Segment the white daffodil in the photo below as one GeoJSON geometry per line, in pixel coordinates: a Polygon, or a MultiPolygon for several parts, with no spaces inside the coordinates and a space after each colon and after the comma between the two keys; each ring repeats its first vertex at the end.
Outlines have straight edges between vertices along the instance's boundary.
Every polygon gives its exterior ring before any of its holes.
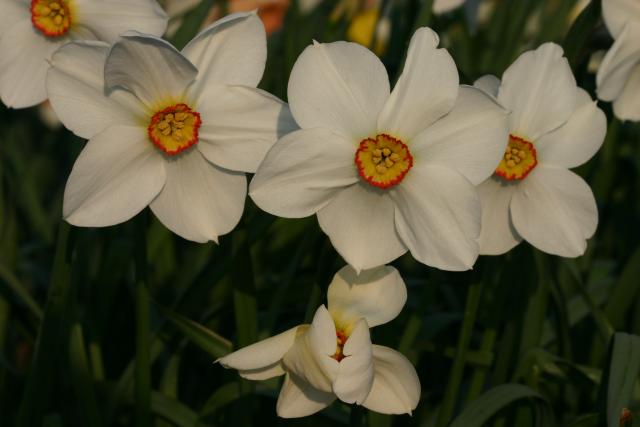
{"type": "Polygon", "coordinates": [[[585,252],[587,239],[593,235],[597,227],[598,212],[592,191],[582,178],[567,169],[584,164],[595,154],[603,142],[606,131],[606,117],[586,91],[577,87],[573,74],[561,48],[553,43],[546,43],[536,50],[524,53],[505,71],[502,82],[493,76],[484,76],[475,84],[496,97],[510,111],[510,136],[503,141],[504,154],[493,176],[478,187],[482,206],[482,231],[480,239],[480,253],[494,255],[505,253],[524,239],[543,252],[568,257],[576,257],[585,252]]]}
{"type": "Polygon", "coordinates": [[[328,310],[324,305],[318,308],[311,324],[298,326],[278,335],[244,348],[218,360],[224,367],[237,369],[240,375],[250,380],[263,380],[282,375],[285,379],[277,403],[278,416],[287,418],[308,416],[326,407],[337,398],[347,403],[356,403],[374,411],[389,414],[411,413],[418,403],[421,389],[418,377],[411,363],[400,353],[389,348],[371,344],[369,328],[389,322],[397,316],[406,302],[407,294],[405,285],[397,270],[387,265],[358,274],[348,265],[336,274],[328,290],[328,310]]]}
{"type": "Polygon", "coordinates": [[[465,3],[465,0],[435,0],[433,3],[433,12],[438,15],[443,14],[450,11],[455,9],[461,6],[465,3]]]}
{"type": "Polygon", "coordinates": [[[597,73],[597,91],[599,99],[606,101],[613,101],[614,112],[617,117],[622,120],[640,121],[640,1],[634,0],[603,0],[602,4],[604,21],[615,41],[613,45],[607,53],[597,73]]]}
{"type": "Polygon", "coordinates": [[[0,0],[0,96],[3,103],[9,107],[20,108],[32,106],[46,100],[45,77],[49,66],[48,61],[54,51],[67,42],[75,40],[100,40],[111,43],[115,41],[121,33],[133,29],[159,36],[163,34],[167,25],[167,17],[155,0],[0,0]]]}
{"type": "Polygon", "coordinates": [[[112,48],[101,42],[76,42],[66,45],[54,54],[47,80],[47,87],[51,103],[63,123],[77,135],[90,140],[76,161],[66,186],[64,198],[64,217],[69,223],[80,226],[108,226],[128,220],[149,205],[162,224],[186,239],[199,242],[214,240],[233,229],[241,217],[246,195],[246,172],[254,172],[267,151],[280,135],[295,126],[285,103],[255,87],[262,77],[266,58],[266,38],[263,25],[255,13],[231,15],[204,30],[180,52],[162,39],[134,32],[125,33],[112,48]]]}
{"type": "Polygon", "coordinates": [[[423,263],[446,270],[463,270],[471,268],[478,255],[477,239],[480,233],[480,206],[475,186],[491,175],[503,151],[502,141],[508,137],[506,113],[492,98],[476,88],[459,85],[458,73],[453,60],[445,49],[438,49],[439,38],[431,29],[421,28],[412,37],[403,74],[391,94],[387,73],[381,61],[367,49],[354,43],[340,42],[308,46],[298,59],[291,73],[288,90],[291,111],[301,129],[280,139],[269,152],[251,183],[250,195],[261,208],[273,214],[285,217],[305,217],[316,213],[321,227],[329,236],[337,251],[357,270],[371,268],[387,263],[410,250],[413,256],[423,263]]]}

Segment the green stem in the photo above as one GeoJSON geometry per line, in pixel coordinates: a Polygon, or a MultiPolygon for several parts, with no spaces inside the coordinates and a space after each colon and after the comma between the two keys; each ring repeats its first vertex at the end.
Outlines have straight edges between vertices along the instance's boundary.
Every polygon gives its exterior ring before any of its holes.
{"type": "Polygon", "coordinates": [[[465,365],[466,355],[470,342],[481,296],[483,283],[481,282],[470,285],[467,296],[464,319],[459,337],[456,356],[454,359],[448,384],[447,385],[442,405],[438,414],[437,427],[444,427],[449,423],[452,417],[457,399],[458,393],[462,380],[465,365]]]}
{"type": "Polygon", "coordinates": [[[136,365],[135,400],[135,411],[136,427],[149,427],[151,423],[151,390],[150,357],[150,299],[147,284],[147,270],[146,223],[144,215],[140,214],[135,224],[135,238],[136,296],[136,354],[135,361],[136,365]]]}

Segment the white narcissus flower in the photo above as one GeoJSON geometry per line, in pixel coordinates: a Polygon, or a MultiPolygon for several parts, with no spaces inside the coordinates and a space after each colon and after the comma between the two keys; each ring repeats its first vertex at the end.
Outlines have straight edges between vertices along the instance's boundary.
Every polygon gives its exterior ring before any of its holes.
{"type": "Polygon", "coordinates": [[[465,0],[434,0],[433,5],[433,12],[438,15],[446,13],[459,7],[465,3],[465,0]]]}
{"type": "Polygon", "coordinates": [[[290,131],[295,125],[286,104],[256,87],[262,76],[266,58],[266,38],[262,22],[256,15],[243,13],[228,16],[203,31],[180,52],[162,39],[134,32],[125,33],[113,47],[100,42],[76,42],[68,44],[55,53],[47,79],[47,87],[51,103],[62,122],[77,135],[89,140],[76,162],[67,183],[64,198],[64,217],[70,224],[81,226],[108,226],[126,221],[148,206],[165,226],[186,239],[204,243],[232,230],[243,213],[247,185],[245,172],[254,172],[267,151],[282,133],[290,131]]]}
{"type": "Polygon", "coordinates": [[[634,0],[603,0],[602,4],[604,21],[615,41],[613,45],[607,53],[597,73],[597,88],[598,98],[605,101],[613,101],[614,113],[620,120],[640,121],[640,1],[634,0]]]}
{"type": "Polygon", "coordinates": [[[406,302],[407,294],[405,285],[397,270],[387,265],[358,274],[348,265],[336,274],[328,290],[328,310],[324,305],[318,308],[311,324],[298,326],[278,335],[239,350],[218,360],[224,367],[237,369],[240,375],[251,380],[263,380],[282,375],[285,379],[277,403],[277,412],[280,417],[290,418],[310,415],[328,406],[337,398],[347,403],[356,403],[374,411],[389,414],[410,413],[418,404],[421,389],[418,377],[411,363],[400,353],[389,348],[371,344],[369,328],[389,322],[397,316],[406,302]]]}
{"type": "Polygon", "coordinates": [[[496,97],[510,111],[510,136],[503,141],[504,153],[494,175],[478,187],[482,206],[482,232],[480,238],[480,254],[495,255],[505,253],[524,239],[543,252],[568,257],[575,257],[584,253],[587,239],[595,233],[598,219],[598,211],[592,191],[582,178],[569,170],[586,162],[594,155],[602,144],[606,133],[606,117],[586,91],[577,86],[569,65],[560,46],[548,42],[534,51],[525,52],[505,71],[502,82],[494,76],[484,76],[475,84],[496,97]]]}
{"type": "Polygon", "coordinates": [[[261,209],[282,217],[304,217],[317,213],[319,224],[340,254],[357,270],[371,268],[388,263],[408,251],[422,263],[447,270],[465,270],[471,268],[478,255],[477,239],[480,233],[480,205],[475,186],[491,175],[503,152],[503,143],[508,135],[506,113],[492,98],[476,88],[460,86],[455,62],[445,49],[438,49],[439,38],[431,29],[421,28],[412,37],[403,73],[392,93],[386,70],[381,62],[372,52],[357,44],[345,42],[312,45],[306,48],[295,64],[289,81],[288,94],[291,111],[301,129],[280,139],[269,152],[251,183],[250,195],[261,209]]]}
{"type": "Polygon", "coordinates": [[[48,61],[54,51],[67,42],[75,40],[100,40],[111,43],[115,41],[121,33],[133,29],[159,36],[163,34],[166,28],[168,18],[155,0],[0,0],[0,97],[6,106],[16,108],[30,107],[46,100],[45,77],[49,66],[48,61]]]}

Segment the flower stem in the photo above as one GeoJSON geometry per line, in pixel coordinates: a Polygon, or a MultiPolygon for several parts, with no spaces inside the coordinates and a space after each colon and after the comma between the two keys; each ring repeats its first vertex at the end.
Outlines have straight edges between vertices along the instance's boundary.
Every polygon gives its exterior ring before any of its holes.
{"type": "Polygon", "coordinates": [[[150,307],[149,292],[147,286],[147,258],[146,235],[146,218],[142,212],[135,221],[135,252],[136,290],[136,351],[135,362],[136,370],[135,393],[135,412],[136,426],[147,427],[151,426],[151,415],[150,408],[151,404],[150,345],[149,333],[150,327],[150,307]]]}
{"type": "Polygon", "coordinates": [[[448,383],[445,392],[443,402],[438,415],[436,427],[445,427],[450,421],[453,414],[465,366],[466,356],[475,322],[482,291],[483,282],[470,284],[467,296],[464,319],[458,341],[457,349],[448,383]]]}

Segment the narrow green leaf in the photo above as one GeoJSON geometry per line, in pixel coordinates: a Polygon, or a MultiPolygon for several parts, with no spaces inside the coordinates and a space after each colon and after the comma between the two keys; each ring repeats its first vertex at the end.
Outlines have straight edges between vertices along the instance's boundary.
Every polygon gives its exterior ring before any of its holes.
{"type": "Polygon", "coordinates": [[[87,425],[98,427],[102,426],[102,416],[99,411],[90,368],[85,345],[82,328],[80,324],[74,324],[71,329],[69,345],[69,365],[73,383],[80,408],[85,418],[87,425]]]}
{"type": "Polygon", "coordinates": [[[181,315],[174,312],[163,307],[159,307],[162,314],[166,317],[191,341],[214,358],[219,358],[228,354],[233,348],[231,342],[225,338],[219,335],[202,325],[181,315]]]}
{"type": "Polygon", "coordinates": [[[630,406],[632,396],[640,371],[640,337],[623,333],[615,333],[613,340],[613,346],[609,368],[609,374],[607,388],[607,427],[619,427],[619,422],[622,409],[630,406]]]}
{"type": "Polygon", "coordinates": [[[449,427],[482,427],[490,418],[509,405],[521,399],[532,399],[540,409],[538,423],[539,426],[549,427],[553,425],[553,416],[549,406],[545,399],[534,390],[526,386],[519,384],[505,384],[496,387],[486,392],[466,407],[462,413],[453,421],[449,427]]]}
{"type": "Polygon", "coordinates": [[[611,323],[613,327],[620,328],[624,327],[624,320],[626,315],[636,299],[636,296],[640,288],[637,283],[640,276],[640,248],[639,246],[630,258],[614,286],[611,294],[604,310],[604,312],[611,323]]]}
{"type": "Polygon", "coordinates": [[[33,298],[25,287],[18,279],[4,264],[0,263],[0,282],[4,284],[9,290],[15,296],[28,308],[37,320],[42,320],[43,314],[42,310],[38,303],[33,298]]]}
{"type": "Polygon", "coordinates": [[[59,346],[63,339],[63,323],[69,299],[71,268],[71,264],[68,244],[70,227],[66,222],[61,221],[58,232],[58,237],[50,288],[43,318],[36,343],[35,352],[24,393],[18,419],[18,426],[27,427],[41,424],[42,412],[49,399],[51,385],[58,361],[59,346]]]}
{"type": "Polygon", "coordinates": [[[474,283],[469,287],[468,291],[464,317],[458,341],[457,349],[451,370],[442,405],[439,412],[437,426],[442,427],[446,426],[449,422],[451,418],[458,398],[458,394],[464,371],[466,359],[466,355],[468,350],[482,292],[483,283],[474,283]]]}
{"type": "Polygon", "coordinates": [[[170,41],[177,49],[181,49],[197,35],[204,21],[209,14],[209,11],[214,4],[214,0],[202,0],[198,6],[186,14],[182,19],[182,24],[170,41]]]}
{"type": "Polygon", "coordinates": [[[146,231],[147,223],[144,211],[136,217],[135,232],[135,265],[136,281],[135,285],[136,327],[136,353],[135,357],[136,375],[135,389],[136,397],[136,405],[135,418],[137,427],[151,427],[151,416],[150,412],[151,404],[151,372],[150,349],[150,298],[147,286],[147,277],[148,271],[146,231]]]}
{"type": "Polygon", "coordinates": [[[599,21],[601,16],[601,0],[592,0],[577,18],[568,33],[564,41],[563,46],[565,51],[565,55],[568,59],[572,69],[576,69],[587,53],[584,48],[588,40],[599,21]]]}

